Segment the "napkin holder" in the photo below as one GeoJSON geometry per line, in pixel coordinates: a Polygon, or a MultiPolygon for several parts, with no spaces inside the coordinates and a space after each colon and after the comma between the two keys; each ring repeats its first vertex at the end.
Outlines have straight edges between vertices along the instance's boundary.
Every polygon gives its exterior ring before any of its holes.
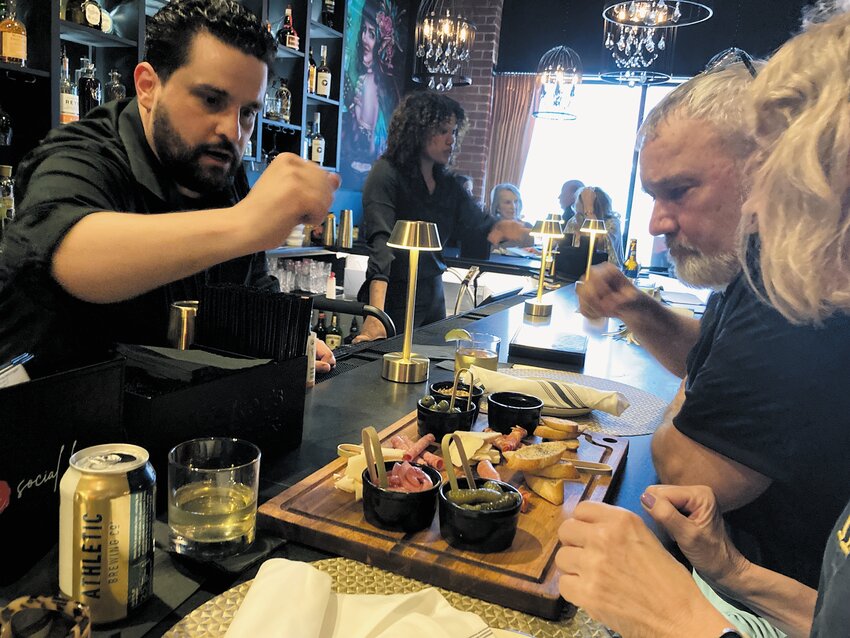
{"type": "Polygon", "coordinates": [[[4,548],[0,579],[0,585],[15,582],[55,545],[58,539],[59,483],[73,452],[92,445],[127,441],[122,424],[122,396],[125,370],[123,357],[114,358],[37,379],[0,390],[0,543],[4,548]]]}

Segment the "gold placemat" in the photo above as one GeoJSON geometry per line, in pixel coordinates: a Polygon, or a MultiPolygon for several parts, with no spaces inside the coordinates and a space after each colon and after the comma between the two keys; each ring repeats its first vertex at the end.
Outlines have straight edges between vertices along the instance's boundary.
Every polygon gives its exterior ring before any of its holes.
{"type": "Polygon", "coordinates": [[[662,422],[667,402],[653,394],[626,384],[578,373],[526,366],[516,366],[509,369],[500,369],[499,372],[519,378],[537,378],[577,384],[605,391],[616,391],[624,395],[629,402],[629,406],[619,417],[596,409],[586,415],[567,417],[585,426],[585,430],[617,436],[633,436],[653,433],[662,422]]]}
{"type": "MultiPolygon", "coordinates": [[[[453,607],[459,610],[474,612],[493,628],[508,629],[523,632],[536,638],[613,638],[617,635],[591,619],[579,608],[571,619],[565,616],[557,621],[549,621],[513,610],[443,589],[437,588],[453,607]]],[[[411,593],[427,588],[427,584],[349,559],[337,558],[318,561],[311,564],[332,576],[334,592],[342,593],[372,594],[411,593]]],[[[164,638],[223,638],[251,584],[250,580],[235,587],[209,601],[192,612],[166,633],[164,638]]]]}

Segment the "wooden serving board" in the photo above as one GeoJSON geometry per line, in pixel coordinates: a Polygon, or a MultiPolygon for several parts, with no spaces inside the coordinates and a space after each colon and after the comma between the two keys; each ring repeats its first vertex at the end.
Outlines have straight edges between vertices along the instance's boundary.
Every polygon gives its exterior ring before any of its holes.
{"type": "MultiPolygon", "coordinates": [[[[337,459],[259,507],[260,525],[293,540],[470,596],[549,619],[558,619],[565,604],[558,594],[558,571],[553,561],[558,547],[557,529],[581,500],[603,501],[620,474],[627,454],[628,440],[600,434],[583,434],[575,458],[610,464],[614,469],[613,476],[581,473],[581,480],[565,482],[565,503],[558,507],[533,494],[531,511],[520,515],[518,530],[512,546],[506,551],[488,554],[457,550],[447,544],[440,535],[438,514],[429,529],[412,534],[382,530],[366,522],[362,510],[362,501],[355,502],[352,494],[334,488],[334,474],[344,471],[347,460],[337,459]]],[[[415,411],[378,433],[382,442],[397,434],[407,434],[414,440],[418,438],[415,411]]],[[[497,467],[503,479],[516,485],[522,482],[522,476],[501,464],[497,467]]],[[[475,429],[483,428],[487,421],[482,414],[475,429]]]]}

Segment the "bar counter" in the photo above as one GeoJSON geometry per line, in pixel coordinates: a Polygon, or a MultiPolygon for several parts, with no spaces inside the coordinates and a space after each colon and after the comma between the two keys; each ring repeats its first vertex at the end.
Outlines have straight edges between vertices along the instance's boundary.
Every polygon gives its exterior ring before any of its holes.
{"type": "MultiPolygon", "coordinates": [[[[372,425],[379,431],[415,409],[417,400],[427,392],[427,384],[398,384],[381,379],[382,354],[402,349],[400,337],[361,346],[339,363],[336,369],[307,392],[302,444],[296,449],[273,458],[264,455],[261,472],[260,503],[265,502],[334,459],[340,442],[359,442],[362,428],[372,425]]],[[[680,380],[664,369],[642,348],[601,335],[608,330],[607,324],[592,326],[577,312],[574,284],[545,295],[553,304],[552,323],[569,332],[588,335],[587,359],[582,373],[630,385],[669,401],[676,393],[680,380]]],[[[135,614],[115,627],[94,632],[94,636],[160,636],[176,622],[208,599],[253,576],[258,566],[254,564],[236,574],[212,570],[193,572],[158,548],[154,580],[157,600],[150,601],[135,614]],[[188,575],[197,585],[182,584],[185,596],[163,596],[164,582],[172,583],[178,572],[184,579],[188,575]]],[[[454,326],[497,335],[503,339],[499,362],[507,362],[509,341],[518,328],[523,325],[523,297],[515,297],[418,329],[414,335],[413,345],[445,345],[444,334],[454,326]]],[[[639,514],[649,523],[640,505],[639,497],[645,487],[657,481],[650,456],[650,435],[629,437],[628,459],[613,498],[614,503],[639,514]]],[[[50,588],[55,587],[57,558],[55,549],[29,574],[13,585],[0,589],[0,606],[19,595],[51,592],[50,588]]],[[[315,560],[329,555],[295,543],[280,544],[276,539],[264,538],[264,542],[274,550],[270,555],[299,560],[315,560]]],[[[439,367],[432,359],[429,382],[452,379],[452,373],[439,367]]]]}

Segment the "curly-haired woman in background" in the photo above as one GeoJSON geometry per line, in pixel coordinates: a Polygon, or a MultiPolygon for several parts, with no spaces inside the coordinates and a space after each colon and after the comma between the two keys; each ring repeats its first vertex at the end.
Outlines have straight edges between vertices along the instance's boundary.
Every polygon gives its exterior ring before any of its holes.
{"type": "MultiPolygon", "coordinates": [[[[420,91],[406,95],[392,116],[386,152],[373,166],[365,183],[363,193],[364,224],[369,248],[369,258],[364,289],[368,287],[368,299],[371,304],[385,310],[399,327],[404,325],[408,270],[407,251],[394,251],[386,245],[396,221],[400,219],[434,222],[437,226],[442,243],[470,233],[487,236],[491,243],[520,239],[529,232],[516,221],[496,221],[480,208],[446,168],[452,158],[456,143],[466,127],[466,115],[460,104],[447,96],[434,92],[420,91]]],[[[445,306],[441,274],[447,269],[440,252],[425,252],[420,256],[415,313],[415,325],[431,323],[445,317],[445,306]]],[[[386,337],[383,327],[377,320],[366,318],[357,342],[386,337]]]]}

